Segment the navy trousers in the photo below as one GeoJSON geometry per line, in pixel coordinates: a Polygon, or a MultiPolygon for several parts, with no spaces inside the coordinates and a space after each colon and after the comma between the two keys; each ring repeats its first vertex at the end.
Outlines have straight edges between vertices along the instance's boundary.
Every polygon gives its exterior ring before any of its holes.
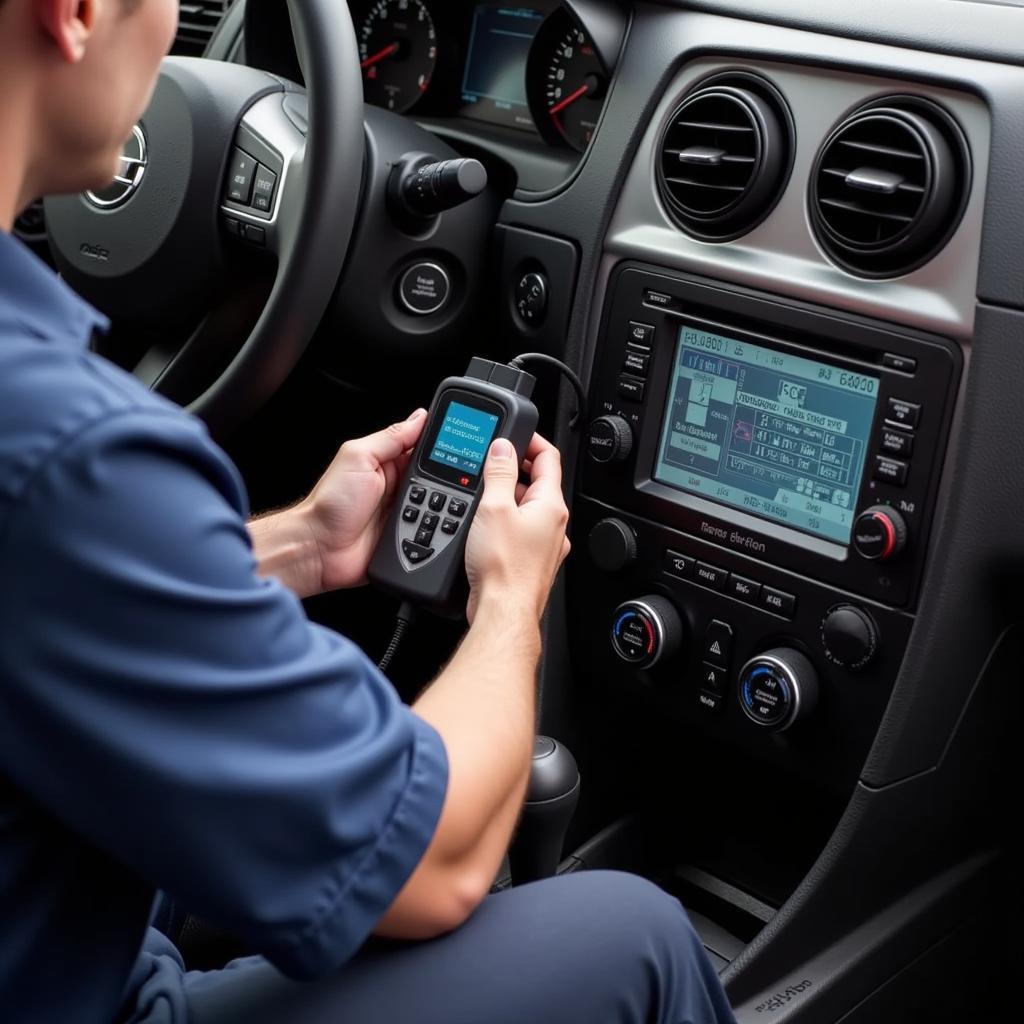
{"type": "Polygon", "coordinates": [[[446,936],[424,943],[373,941],[331,978],[306,984],[289,981],[259,956],[240,960],[219,971],[189,975],[186,989],[191,1021],[199,1024],[517,1024],[734,1024],[734,1018],[715,972],[678,901],[646,881],[625,873],[594,871],[545,880],[489,896],[462,928],[446,936]]]}

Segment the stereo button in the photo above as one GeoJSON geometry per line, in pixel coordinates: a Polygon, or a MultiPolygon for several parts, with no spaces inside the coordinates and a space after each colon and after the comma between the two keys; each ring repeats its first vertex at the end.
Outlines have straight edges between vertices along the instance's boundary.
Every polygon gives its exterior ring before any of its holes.
{"type": "Polygon", "coordinates": [[[909,466],[906,462],[877,455],[874,472],[874,478],[902,487],[906,485],[909,466]]]}
{"type": "Polygon", "coordinates": [[[921,411],[921,405],[890,397],[887,409],[886,420],[891,423],[911,428],[916,428],[919,422],[921,411]]]}
{"type": "Polygon", "coordinates": [[[721,668],[712,664],[704,663],[699,670],[700,686],[701,690],[721,696],[725,694],[726,680],[726,672],[721,668]]]}
{"type": "Polygon", "coordinates": [[[668,574],[685,579],[690,579],[694,575],[695,559],[667,548],[664,555],[664,569],[668,574]]]}
{"type": "Polygon", "coordinates": [[[644,381],[623,375],[619,377],[617,388],[618,394],[622,397],[630,401],[637,402],[642,402],[644,395],[645,386],[644,381]]]}
{"type": "Polygon", "coordinates": [[[705,635],[703,658],[706,663],[705,668],[710,664],[722,669],[727,669],[731,661],[733,641],[733,629],[729,624],[718,620],[713,620],[707,628],[705,635]]]}
{"type": "Polygon", "coordinates": [[[753,604],[758,603],[762,587],[760,583],[735,575],[730,576],[729,581],[728,592],[734,597],[742,601],[753,604]]]}
{"type": "Polygon", "coordinates": [[[764,609],[787,618],[792,618],[795,612],[796,604],[796,596],[768,587],[764,587],[761,596],[760,604],[764,609]]]}
{"type": "Polygon", "coordinates": [[[914,436],[911,432],[887,427],[882,430],[880,448],[884,453],[905,457],[912,455],[914,436]]]}
{"type": "Polygon", "coordinates": [[[722,711],[724,707],[725,696],[719,694],[702,690],[697,694],[697,707],[709,714],[716,714],[722,711]]]}
{"type": "Polygon", "coordinates": [[[653,325],[630,321],[627,338],[628,346],[636,351],[649,352],[652,346],[655,329],[653,325]]]}
{"type": "Polygon", "coordinates": [[[917,363],[916,359],[894,353],[884,353],[882,362],[884,367],[908,374],[912,374],[916,373],[917,363]]]}
{"type": "Polygon", "coordinates": [[[623,368],[624,372],[640,377],[646,377],[650,356],[649,354],[631,351],[627,351],[623,368]]]}
{"type": "Polygon", "coordinates": [[[706,586],[716,590],[723,591],[725,590],[728,578],[728,574],[726,570],[702,562],[698,562],[696,568],[696,581],[706,586]]]}

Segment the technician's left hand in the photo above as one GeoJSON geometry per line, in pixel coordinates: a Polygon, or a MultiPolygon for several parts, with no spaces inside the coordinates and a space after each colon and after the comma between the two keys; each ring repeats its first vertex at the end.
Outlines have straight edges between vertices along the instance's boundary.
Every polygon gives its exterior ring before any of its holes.
{"type": "Polygon", "coordinates": [[[398,486],[407,468],[426,421],[427,411],[419,408],[406,420],[366,437],[346,442],[304,504],[319,549],[322,573],[322,588],[326,591],[356,586],[365,582],[368,565],[377,545],[398,486]]]}

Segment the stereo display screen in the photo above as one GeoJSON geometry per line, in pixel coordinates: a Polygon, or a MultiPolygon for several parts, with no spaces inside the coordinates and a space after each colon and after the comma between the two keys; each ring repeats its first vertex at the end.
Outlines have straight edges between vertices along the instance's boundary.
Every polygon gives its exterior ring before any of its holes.
{"type": "Polygon", "coordinates": [[[686,326],[680,332],[667,409],[654,476],[659,482],[841,544],[849,543],[881,381],[877,378],[686,326]]]}

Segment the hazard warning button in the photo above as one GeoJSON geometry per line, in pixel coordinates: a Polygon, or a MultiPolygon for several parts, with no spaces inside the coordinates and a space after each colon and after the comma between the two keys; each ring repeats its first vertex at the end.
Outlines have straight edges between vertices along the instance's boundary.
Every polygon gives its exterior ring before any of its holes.
{"type": "Polygon", "coordinates": [[[733,640],[733,629],[729,624],[719,620],[713,620],[706,629],[703,652],[703,661],[720,669],[728,669],[732,658],[733,640]]]}

